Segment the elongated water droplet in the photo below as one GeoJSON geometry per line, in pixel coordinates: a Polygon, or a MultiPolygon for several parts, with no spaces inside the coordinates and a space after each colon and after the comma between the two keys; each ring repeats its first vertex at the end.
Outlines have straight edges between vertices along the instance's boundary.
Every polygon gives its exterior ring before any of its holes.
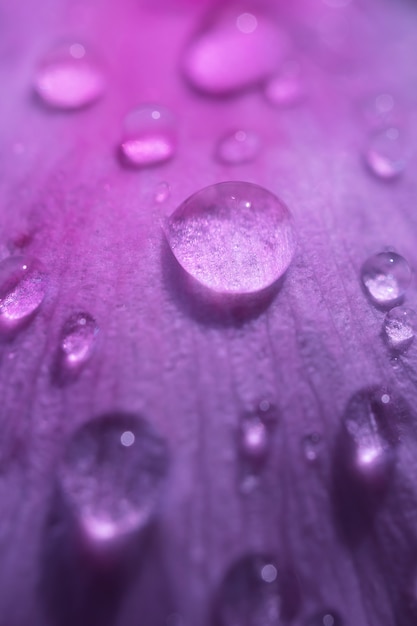
{"type": "Polygon", "coordinates": [[[239,130],[228,134],[221,138],[216,149],[216,155],[219,161],[231,165],[249,162],[255,159],[260,149],[260,137],[255,131],[249,131],[239,130]]]}
{"type": "Polygon", "coordinates": [[[27,259],[23,257],[11,257],[0,263],[0,326],[3,331],[13,331],[24,325],[36,313],[43,301],[46,293],[47,281],[45,270],[39,262],[33,259],[27,259]]]}
{"type": "Polygon", "coordinates": [[[408,155],[404,137],[400,131],[393,127],[379,131],[371,137],[365,155],[366,162],[372,173],[380,179],[388,180],[392,180],[400,176],[406,167],[408,155]]]}
{"type": "Polygon", "coordinates": [[[88,423],[80,428],[72,438],[60,469],[60,483],[65,501],[69,507],[80,531],[89,544],[98,548],[119,541],[147,526],[155,513],[164,479],[168,468],[168,456],[166,444],[153,430],[145,420],[126,414],[109,414],[88,423]]]}
{"type": "Polygon", "coordinates": [[[121,147],[121,151],[124,163],[136,167],[145,167],[160,164],[172,158],[175,154],[177,141],[174,118],[170,111],[158,105],[146,104],[135,109],[125,118],[121,147]]]}
{"type": "Polygon", "coordinates": [[[295,239],[290,213],[284,204],[270,192],[254,184],[242,182],[226,182],[208,187],[194,194],[175,211],[168,221],[166,232],[168,241],[175,257],[184,270],[201,284],[216,293],[231,294],[248,294],[260,292],[275,283],[284,273],[292,260],[295,250],[295,239]]]}
{"type": "Polygon", "coordinates": [[[338,612],[328,609],[324,609],[313,615],[307,619],[305,626],[343,626],[343,622],[338,612]]]}
{"type": "Polygon", "coordinates": [[[279,28],[272,17],[254,7],[244,11],[241,4],[230,5],[213,15],[207,26],[192,40],[186,50],[183,63],[185,74],[193,85],[200,90],[215,95],[219,95],[236,91],[258,82],[274,72],[284,56],[288,48],[287,38],[279,28]]]}
{"type": "Polygon", "coordinates": [[[157,203],[160,204],[164,202],[169,198],[170,194],[170,186],[167,182],[163,181],[163,182],[159,183],[156,190],[154,198],[157,203]]]}
{"type": "Polygon", "coordinates": [[[69,110],[82,108],[93,103],[103,94],[105,86],[104,76],[98,64],[86,50],[82,44],[76,43],[59,47],[46,57],[38,69],[35,78],[35,89],[37,93],[46,104],[57,109],[69,110]]]}
{"type": "Polygon", "coordinates": [[[98,332],[98,327],[93,317],[87,313],[77,313],[70,317],[65,324],[62,334],[60,347],[63,367],[71,371],[79,371],[90,358],[94,349],[98,332]]]}
{"type": "Polygon", "coordinates": [[[314,432],[304,437],[302,444],[305,458],[309,462],[313,463],[317,460],[321,451],[322,445],[322,439],[319,433],[314,432]]]}
{"type": "Polygon", "coordinates": [[[385,318],[383,327],[385,336],[388,344],[393,350],[399,351],[403,351],[407,349],[413,341],[417,327],[417,315],[414,310],[403,306],[395,307],[388,312],[385,318]]]}
{"type": "Polygon", "coordinates": [[[393,305],[403,297],[411,282],[411,270],[406,260],[400,255],[393,252],[382,252],[369,257],[362,267],[362,281],[367,292],[373,301],[382,306],[393,305]]]}
{"type": "Polygon", "coordinates": [[[281,620],[296,612],[298,601],[298,591],[294,577],[281,568],[273,557],[261,554],[251,554],[237,561],[227,573],[220,588],[217,600],[215,613],[219,626],[236,626],[242,624],[246,626],[258,626],[262,624],[270,625],[281,624],[281,620]]]}
{"type": "Polygon", "coordinates": [[[264,88],[264,94],[269,103],[277,107],[288,107],[296,105],[304,99],[305,95],[305,89],[299,64],[295,62],[288,62],[282,66],[281,70],[267,81],[264,88]]]}

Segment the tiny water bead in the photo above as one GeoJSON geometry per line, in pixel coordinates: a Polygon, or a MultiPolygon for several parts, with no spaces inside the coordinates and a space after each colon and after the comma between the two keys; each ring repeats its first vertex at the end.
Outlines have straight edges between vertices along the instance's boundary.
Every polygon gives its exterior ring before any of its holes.
{"type": "Polygon", "coordinates": [[[312,463],[317,461],[321,451],[322,445],[322,438],[320,434],[316,432],[314,432],[305,436],[302,441],[302,444],[304,455],[307,461],[312,463]]]}
{"type": "Polygon", "coordinates": [[[325,609],[318,612],[306,620],[305,626],[343,626],[344,622],[338,612],[329,609],[325,609]]]}
{"type": "Polygon", "coordinates": [[[412,273],[409,265],[405,258],[394,252],[385,251],[374,255],[368,258],[362,268],[361,276],[363,284],[370,298],[376,303],[383,306],[393,305],[403,297],[411,282],[412,273]]]}
{"type": "Polygon", "coordinates": [[[37,312],[45,297],[47,286],[47,277],[44,267],[36,260],[20,256],[5,259],[0,265],[0,328],[5,331],[12,331],[23,325],[37,312]]]}
{"type": "Polygon", "coordinates": [[[166,444],[144,419],[128,414],[109,414],[83,425],[74,435],[69,445],[60,468],[59,478],[63,496],[84,538],[89,542],[98,546],[120,540],[126,536],[139,531],[148,525],[155,513],[163,483],[168,470],[168,453],[166,444]]]}
{"type": "Polygon", "coordinates": [[[238,130],[227,134],[221,138],[216,147],[216,156],[218,160],[226,164],[235,165],[253,161],[259,153],[260,149],[261,141],[259,136],[256,132],[248,130],[238,130]]]}
{"type": "Polygon", "coordinates": [[[256,416],[247,416],[242,420],[239,435],[239,444],[242,454],[250,461],[260,461],[264,460],[269,448],[269,434],[266,425],[256,416]]]}
{"type": "Polygon", "coordinates": [[[400,351],[406,350],[411,344],[415,336],[417,325],[417,315],[414,310],[403,306],[398,306],[390,310],[387,314],[384,321],[383,329],[386,340],[388,344],[393,350],[400,351]]]}
{"type": "Polygon", "coordinates": [[[174,117],[169,110],[158,105],[147,104],[138,107],[127,115],[125,119],[123,133],[120,148],[124,163],[133,167],[145,167],[159,164],[167,161],[173,157],[176,151],[177,143],[177,137],[174,117]]]}
{"type": "Polygon", "coordinates": [[[288,47],[287,37],[278,27],[273,17],[259,10],[243,11],[240,5],[232,3],[211,16],[207,26],[189,44],[184,55],[183,66],[186,77],[197,89],[213,95],[221,95],[234,92],[259,82],[274,72],[284,57],[288,47]]]}
{"type": "Polygon", "coordinates": [[[72,371],[79,370],[91,357],[94,350],[98,333],[98,327],[96,322],[92,316],[87,313],[78,313],[71,316],[65,323],[62,333],[60,345],[62,365],[72,371]]]}
{"type": "Polygon", "coordinates": [[[70,45],[60,46],[47,56],[40,65],[36,73],[34,86],[37,93],[45,104],[57,109],[72,110],[82,108],[93,103],[103,94],[105,87],[105,80],[101,69],[95,60],[82,44],[74,43],[70,45]]]}
{"type": "Polygon", "coordinates": [[[279,72],[266,81],[264,88],[264,94],[267,101],[274,106],[283,108],[298,105],[305,97],[305,87],[300,67],[298,63],[294,62],[284,64],[279,72]]]}
{"type": "Polygon", "coordinates": [[[155,201],[159,204],[161,204],[166,201],[169,197],[171,192],[170,186],[167,182],[163,181],[157,185],[154,197],[155,201]]]}
{"type": "Polygon", "coordinates": [[[296,244],[290,212],[281,200],[262,187],[247,182],[224,182],[204,188],[186,200],[169,218],[166,228],[167,239],[173,253],[182,268],[199,283],[215,293],[235,295],[252,294],[260,292],[274,284],[285,272],[294,256],[296,244]]]}
{"type": "Polygon", "coordinates": [[[406,167],[408,158],[408,151],[403,134],[396,128],[392,127],[387,129],[380,130],[370,137],[369,143],[365,155],[366,164],[371,171],[378,179],[391,180],[398,178],[402,174],[406,167]]]}

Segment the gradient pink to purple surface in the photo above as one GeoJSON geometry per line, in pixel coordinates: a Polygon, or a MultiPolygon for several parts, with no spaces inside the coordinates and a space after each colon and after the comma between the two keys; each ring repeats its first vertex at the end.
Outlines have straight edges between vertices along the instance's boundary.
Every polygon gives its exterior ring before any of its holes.
{"type": "MultiPolygon", "coordinates": [[[[365,506],[355,492],[343,491],[335,473],[341,420],[351,397],[366,386],[388,385],[411,407],[416,407],[416,346],[412,347],[394,366],[380,335],[383,313],[369,303],[359,285],[360,266],[369,255],[390,245],[416,267],[416,154],[412,155],[401,181],[387,185],[368,174],[361,158],[368,132],[361,111],[362,100],[387,91],[396,97],[399,123],[415,146],[417,123],[416,31],[417,5],[410,0],[354,0],[343,9],[315,0],[264,2],[300,54],[307,96],[297,108],[276,109],[266,102],[259,85],[223,98],[201,94],[186,82],[182,68],[184,49],[213,9],[210,2],[115,0],[46,0],[29,6],[27,0],[4,0],[0,3],[1,157],[0,199],[1,259],[22,251],[41,260],[49,274],[49,290],[41,309],[28,328],[1,344],[0,626],[165,624],[172,613],[181,615],[181,626],[206,624],[217,588],[230,564],[250,551],[272,552],[297,572],[301,594],[297,625],[321,608],[335,607],[347,625],[409,626],[416,619],[411,596],[416,562],[417,433],[414,412],[409,408],[388,489],[365,506]],[[54,496],[56,468],[69,437],[81,423],[114,409],[143,414],[166,439],[174,458],[156,529],[139,555],[134,577],[118,570],[98,574],[61,531],[54,496]],[[231,179],[261,184],[282,198],[294,215],[298,240],[297,254],[275,299],[258,315],[235,324],[191,301],[175,279],[171,262],[164,253],[163,222],[182,201],[202,187],[231,179]],[[102,99],[87,109],[69,113],[50,111],[34,96],[33,81],[39,62],[61,41],[80,41],[90,48],[102,66],[107,85],[102,99]],[[177,120],[178,146],[175,158],[159,167],[134,171],[122,168],[116,156],[125,115],[141,102],[155,102],[170,108],[177,120]],[[235,444],[240,416],[265,398],[276,404],[279,415],[259,487],[245,497],[239,491],[239,459],[235,444]],[[62,327],[68,316],[81,310],[92,314],[101,328],[98,349],[79,377],[67,385],[55,385],[51,372],[62,327]],[[216,141],[235,126],[258,131],[263,147],[256,161],[231,167],[214,160],[216,141]],[[322,452],[315,466],[305,462],[302,439],[315,430],[323,434],[322,452]],[[154,198],[162,181],[170,184],[170,196],[160,204],[154,198]],[[345,522],[352,515],[357,531],[347,538],[345,522]]],[[[406,304],[417,308],[416,280],[414,276],[406,304]]]]}

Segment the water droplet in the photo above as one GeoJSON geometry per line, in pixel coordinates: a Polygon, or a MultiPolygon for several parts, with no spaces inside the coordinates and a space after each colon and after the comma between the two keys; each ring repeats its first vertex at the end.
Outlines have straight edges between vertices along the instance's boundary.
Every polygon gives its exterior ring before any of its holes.
{"type": "Polygon", "coordinates": [[[305,88],[299,64],[295,62],[288,62],[282,66],[280,72],[271,77],[265,84],[264,90],[264,94],[269,103],[278,107],[286,107],[296,105],[305,98],[305,88]]]}
{"type": "Polygon", "coordinates": [[[221,138],[216,149],[216,156],[221,162],[232,165],[253,161],[256,157],[260,149],[260,138],[258,134],[253,131],[238,130],[228,134],[221,138]]]}
{"type": "Polygon", "coordinates": [[[46,57],[38,69],[35,78],[35,89],[37,93],[46,104],[54,108],[66,110],[78,109],[94,103],[104,93],[105,83],[103,74],[97,63],[80,43],[73,44],[59,47],[46,57]]]}
{"type": "Polygon", "coordinates": [[[155,165],[165,162],[175,155],[177,141],[174,118],[170,111],[158,105],[147,104],[139,107],[132,111],[125,119],[121,147],[121,153],[125,164],[136,167],[143,167],[155,165]]]}
{"type": "Polygon", "coordinates": [[[216,293],[231,294],[247,294],[260,292],[275,283],[286,272],[295,252],[295,237],[290,214],[285,205],[269,191],[254,184],[243,182],[226,182],[207,187],[190,197],[173,213],[168,222],[166,232],[168,241],[175,257],[184,270],[202,285],[216,293]]]}
{"type": "Polygon", "coordinates": [[[186,51],[183,64],[185,73],[192,84],[200,90],[215,95],[219,95],[236,91],[258,82],[274,72],[288,50],[288,41],[271,16],[259,10],[243,12],[238,5],[229,6],[212,16],[207,28],[198,34],[190,43],[186,51]]]}
{"type": "Polygon", "coordinates": [[[5,331],[12,331],[24,325],[37,312],[45,297],[47,282],[45,270],[38,261],[19,256],[7,258],[0,265],[0,327],[5,331]]]}
{"type": "Polygon", "coordinates": [[[155,194],[155,201],[159,204],[165,202],[168,198],[170,194],[170,187],[168,183],[164,181],[158,184],[155,194]]]}
{"type": "Polygon", "coordinates": [[[388,344],[393,350],[400,351],[406,350],[413,341],[417,327],[417,315],[415,311],[409,308],[401,306],[397,306],[390,310],[385,317],[383,329],[388,344]]]}
{"type": "Polygon", "coordinates": [[[394,304],[403,297],[411,282],[411,270],[407,262],[401,255],[389,251],[376,254],[367,259],[362,268],[362,281],[369,295],[377,304],[385,306],[394,304]]]}
{"type": "Polygon", "coordinates": [[[72,371],[79,371],[90,358],[94,350],[98,332],[98,327],[93,317],[87,313],[77,313],[70,317],[65,324],[62,334],[60,348],[61,348],[62,364],[68,369],[72,371]]]}
{"type": "Polygon", "coordinates": [[[338,612],[332,610],[326,609],[320,611],[309,618],[306,623],[306,626],[343,626],[343,622],[338,612]]]}
{"type": "Polygon", "coordinates": [[[60,482],[64,498],[84,538],[94,547],[112,544],[146,527],[155,513],[162,485],[168,469],[168,455],[165,443],[153,430],[145,420],[126,414],[109,414],[83,425],[73,436],[60,469],[60,482]]]}
{"type": "Polygon", "coordinates": [[[257,461],[261,461],[265,459],[269,446],[269,437],[267,429],[264,423],[257,416],[247,416],[242,420],[240,432],[240,447],[243,454],[250,460],[257,461]]]}
{"type": "Polygon", "coordinates": [[[303,445],[304,455],[307,461],[312,462],[317,460],[321,451],[322,443],[322,439],[320,433],[314,432],[304,437],[302,444],[303,445]]]}
{"type": "Polygon", "coordinates": [[[388,180],[392,180],[400,176],[403,172],[407,163],[407,147],[403,135],[397,128],[393,127],[379,131],[371,136],[365,155],[366,162],[372,173],[380,179],[388,180]]]}
{"type": "Polygon", "coordinates": [[[391,395],[381,388],[364,389],[353,396],[349,402],[344,420],[345,430],[347,436],[346,440],[351,468],[356,474],[367,481],[378,482],[385,481],[395,459],[395,451],[394,446],[398,438],[396,431],[397,426],[396,407],[391,395]]]}
{"type": "Polygon", "coordinates": [[[402,121],[403,114],[401,114],[399,104],[391,93],[387,92],[380,92],[366,98],[359,103],[359,111],[361,116],[367,127],[375,130],[384,128],[386,129],[397,124],[402,121]]]}
{"type": "Polygon", "coordinates": [[[217,621],[221,626],[236,626],[242,624],[246,626],[259,626],[259,624],[280,624],[281,620],[294,613],[298,604],[298,589],[293,576],[279,567],[275,559],[267,555],[257,554],[250,554],[237,561],[228,571],[220,588],[215,609],[217,621]]]}

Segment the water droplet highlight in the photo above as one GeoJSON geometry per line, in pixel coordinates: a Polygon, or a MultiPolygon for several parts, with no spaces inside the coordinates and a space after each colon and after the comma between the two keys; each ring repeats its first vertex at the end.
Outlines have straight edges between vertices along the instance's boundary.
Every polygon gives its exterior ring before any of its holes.
{"type": "Polygon", "coordinates": [[[326,609],[320,611],[309,618],[306,622],[306,626],[343,626],[343,622],[338,612],[332,610],[326,609]]]}
{"type": "Polygon", "coordinates": [[[10,257],[0,263],[0,328],[4,331],[13,331],[21,327],[32,318],[41,305],[46,295],[47,281],[45,270],[39,262],[33,259],[27,259],[23,257],[10,257]]]}
{"type": "Polygon", "coordinates": [[[320,454],[322,446],[322,439],[319,433],[314,432],[304,437],[302,444],[305,457],[307,461],[312,463],[316,461],[320,454]]]}
{"type": "Polygon", "coordinates": [[[103,94],[105,87],[104,76],[98,64],[86,50],[82,44],[75,43],[59,47],[46,57],[38,69],[35,78],[35,90],[45,104],[54,108],[64,110],[73,110],[82,108],[93,103],[103,94]]]}
{"type": "Polygon", "coordinates": [[[137,108],[127,115],[125,120],[122,139],[120,147],[123,163],[135,167],[146,167],[160,164],[166,162],[174,156],[176,150],[177,140],[174,117],[169,110],[158,105],[147,104],[137,108]]]}
{"type": "Polygon", "coordinates": [[[284,57],[288,47],[288,41],[271,16],[257,9],[253,11],[242,11],[240,6],[230,5],[212,16],[206,29],[201,31],[189,44],[184,55],[183,66],[185,74],[189,80],[197,89],[213,95],[220,95],[234,92],[258,82],[274,72],[284,57]]]}
{"type": "Polygon", "coordinates": [[[269,446],[269,434],[266,425],[256,416],[247,416],[242,421],[240,431],[240,448],[243,455],[249,460],[259,462],[265,460],[269,446]]]}
{"type": "Polygon", "coordinates": [[[405,351],[411,344],[415,336],[417,325],[417,315],[414,310],[403,306],[395,307],[388,312],[384,321],[383,329],[386,340],[391,349],[398,351],[405,351]]]}
{"type": "Polygon", "coordinates": [[[100,548],[121,540],[147,526],[155,514],[162,486],[168,470],[168,454],[166,444],[144,419],[125,414],[109,414],[83,425],[73,436],[60,468],[59,478],[63,496],[84,539],[94,547],[100,548]]]}
{"type": "Polygon", "coordinates": [[[262,187],[247,182],[228,182],[217,184],[203,189],[186,200],[169,218],[166,229],[166,235],[173,254],[185,272],[206,288],[219,294],[252,294],[260,292],[277,282],[286,271],[295,253],[295,238],[290,212],[280,199],[262,187]]]}
{"type": "Polygon", "coordinates": [[[98,327],[93,317],[87,313],[77,313],[70,317],[65,324],[63,330],[60,344],[62,365],[72,372],[78,372],[86,363],[91,357],[94,350],[98,333],[98,327]]]}
{"type": "Polygon", "coordinates": [[[411,270],[406,260],[400,255],[396,253],[387,251],[376,254],[368,258],[362,268],[361,276],[363,284],[370,298],[377,304],[384,306],[393,305],[403,297],[411,282],[411,270]]]}
{"type": "Polygon", "coordinates": [[[281,68],[280,72],[271,77],[265,84],[264,89],[264,94],[267,101],[274,106],[283,108],[294,106],[302,101],[305,97],[305,88],[299,64],[295,62],[288,62],[281,68]]]}
{"type": "Polygon", "coordinates": [[[231,165],[236,165],[253,161],[259,153],[261,143],[259,135],[253,131],[238,130],[228,134],[221,138],[216,149],[216,156],[219,161],[231,165]]]}
{"type": "Polygon", "coordinates": [[[371,136],[365,155],[365,159],[368,166],[371,171],[377,178],[385,180],[392,180],[397,178],[402,174],[406,167],[408,154],[406,145],[402,133],[396,128],[392,127],[387,129],[381,130],[371,136]]]}

